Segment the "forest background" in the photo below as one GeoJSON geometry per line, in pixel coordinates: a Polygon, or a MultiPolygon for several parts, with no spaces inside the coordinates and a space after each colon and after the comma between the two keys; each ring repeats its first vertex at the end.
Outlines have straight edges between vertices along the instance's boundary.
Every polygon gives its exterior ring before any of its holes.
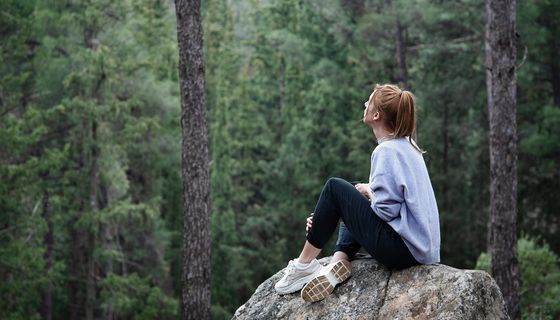
{"type": "MultiPolygon", "coordinates": [[[[412,0],[288,0],[202,1],[211,161],[212,247],[212,318],[225,320],[252,294],[258,284],[283,267],[300,250],[305,234],[305,219],[313,209],[323,184],[331,175],[362,183],[368,180],[370,154],[376,144],[370,130],[360,122],[363,106],[375,83],[397,83],[414,91],[419,107],[418,142],[427,152],[425,156],[438,202],[442,232],[442,263],[461,268],[473,268],[486,247],[489,206],[489,169],[488,126],[484,58],[484,4],[482,0],[442,1],[412,0]]],[[[181,139],[176,28],[173,2],[165,0],[9,0],[0,2],[0,319],[174,319],[180,314],[182,226],[181,139]]],[[[560,309],[555,299],[560,293],[559,251],[560,132],[560,2],[550,0],[518,1],[517,15],[518,43],[519,225],[522,279],[522,311],[525,316],[558,317],[560,309]]]]}

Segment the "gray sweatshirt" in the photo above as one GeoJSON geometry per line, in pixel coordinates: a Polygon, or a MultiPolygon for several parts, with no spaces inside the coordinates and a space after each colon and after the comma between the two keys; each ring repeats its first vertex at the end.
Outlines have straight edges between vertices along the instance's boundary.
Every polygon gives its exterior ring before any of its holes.
{"type": "Polygon", "coordinates": [[[380,218],[388,223],[402,238],[416,260],[423,264],[431,264],[440,262],[440,238],[439,215],[436,200],[427,169],[422,154],[411,145],[407,137],[383,141],[374,150],[371,157],[371,165],[369,183],[370,188],[374,195],[371,205],[372,209],[380,218]]]}

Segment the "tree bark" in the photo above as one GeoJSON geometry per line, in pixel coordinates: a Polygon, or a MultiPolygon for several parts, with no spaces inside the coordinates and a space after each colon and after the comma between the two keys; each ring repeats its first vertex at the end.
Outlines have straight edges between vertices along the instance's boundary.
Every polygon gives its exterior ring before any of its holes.
{"type": "Polygon", "coordinates": [[[488,100],[490,144],[490,214],[491,218],[490,231],[490,247],[493,275],[503,294],[511,319],[520,319],[519,304],[520,300],[519,285],[519,269],[517,251],[517,138],[516,111],[516,42],[515,31],[516,21],[515,0],[486,0],[486,31],[485,42],[487,71],[486,76],[488,100]]]}
{"type": "Polygon", "coordinates": [[[208,137],[207,128],[206,105],[202,33],[200,11],[200,0],[176,0],[177,30],[179,49],[179,72],[181,99],[182,151],[183,209],[184,232],[183,275],[182,305],[183,319],[209,319],[210,299],[210,249],[209,178],[208,137]]]}

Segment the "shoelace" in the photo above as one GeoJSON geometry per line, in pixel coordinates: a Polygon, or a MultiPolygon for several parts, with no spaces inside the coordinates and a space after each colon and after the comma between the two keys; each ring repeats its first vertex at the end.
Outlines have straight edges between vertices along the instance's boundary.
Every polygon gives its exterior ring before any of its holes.
{"type": "Polygon", "coordinates": [[[295,274],[294,272],[296,268],[293,262],[293,260],[290,260],[287,267],[286,268],[286,279],[293,279],[293,278],[295,274]]]}

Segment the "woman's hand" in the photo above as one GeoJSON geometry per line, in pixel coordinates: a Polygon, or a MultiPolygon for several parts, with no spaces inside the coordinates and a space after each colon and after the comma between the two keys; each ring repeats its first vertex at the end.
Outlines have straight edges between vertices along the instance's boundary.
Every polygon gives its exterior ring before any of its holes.
{"type": "Polygon", "coordinates": [[[355,188],[370,201],[373,199],[373,194],[370,189],[368,184],[360,183],[355,185],[355,188]]]}
{"type": "Polygon", "coordinates": [[[309,232],[310,228],[311,230],[313,218],[313,213],[311,213],[310,217],[307,218],[306,232],[309,232]]]}

